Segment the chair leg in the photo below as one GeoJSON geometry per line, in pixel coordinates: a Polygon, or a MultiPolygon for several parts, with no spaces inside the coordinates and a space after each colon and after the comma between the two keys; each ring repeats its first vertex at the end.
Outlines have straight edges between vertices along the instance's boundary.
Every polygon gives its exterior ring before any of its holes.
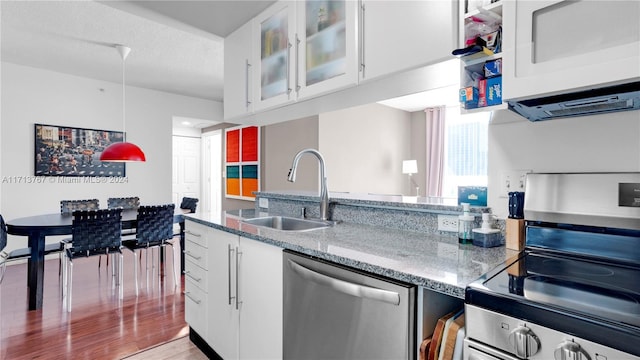
{"type": "Polygon", "coordinates": [[[73,267],[73,263],[71,259],[69,259],[68,268],[68,278],[67,295],[66,293],[67,301],[67,311],[71,313],[72,307],[71,309],[72,303],[72,285],[73,267]]]}
{"type": "Polygon", "coordinates": [[[4,257],[4,253],[3,251],[0,255],[0,259],[2,262],[0,265],[0,284],[1,284],[5,274],[6,270],[6,258],[4,257]]]}
{"type": "Polygon", "coordinates": [[[176,252],[172,244],[171,248],[172,252],[172,270],[174,283],[174,287],[175,289],[178,285],[176,273],[176,269],[177,257],[176,252]]]}
{"type": "Polygon", "coordinates": [[[60,280],[60,284],[61,295],[64,302],[65,297],[67,276],[66,264],[67,258],[66,260],[65,250],[63,250],[60,254],[60,269],[59,271],[61,279],[60,280]]]}
{"type": "Polygon", "coordinates": [[[123,300],[123,290],[124,286],[123,281],[123,264],[124,260],[123,255],[121,252],[119,255],[119,266],[118,273],[119,293],[119,298],[123,300]]]}
{"type": "Polygon", "coordinates": [[[139,293],[138,274],[138,256],[137,256],[135,251],[133,251],[134,263],[134,268],[135,288],[135,293],[137,297],[139,293]]]}

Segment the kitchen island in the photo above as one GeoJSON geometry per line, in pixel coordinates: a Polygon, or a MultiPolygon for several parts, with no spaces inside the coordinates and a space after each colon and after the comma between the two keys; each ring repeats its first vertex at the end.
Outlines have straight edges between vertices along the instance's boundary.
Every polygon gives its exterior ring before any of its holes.
{"type": "MultiPolygon", "coordinates": [[[[269,212],[259,208],[238,210],[219,213],[198,213],[185,215],[186,236],[185,295],[185,316],[190,326],[190,339],[210,357],[250,359],[259,356],[281,358],[283,354],[283,285],[283,248],[291,251],[342,266],[346,269],[416,286],[415,311],[407,314],[417,330],[410,336],[412,353],[416,354],[421,341],[431,335],[440,316],[462,307],[466,285],[518,253],[502,247],[486,248],[459,244],[456,233],[433,231],[418,231],[408,223],[396,224],[396,228],[349,221],[345,217],[335,226],[304,231],[284,231],[252,224],[242,221],[267,216],[290,216],[299,210],[300,203],[284,204],[284,208],[271,199],[269,212]]],[[[375,213],[369,213],[367,223],[382,216],[388,220],[403,214],[414,222],[432,222],[430,210],[453,213],[457,207],[420,210],[411,214],[399,209],[380,208],[376,205],[375,213]]],[[[352,214],[372,211],[367,203],[365,208],[351,209],[352,214]]],[[[334,207],[334,216],[342,211],[334,207]]]]}

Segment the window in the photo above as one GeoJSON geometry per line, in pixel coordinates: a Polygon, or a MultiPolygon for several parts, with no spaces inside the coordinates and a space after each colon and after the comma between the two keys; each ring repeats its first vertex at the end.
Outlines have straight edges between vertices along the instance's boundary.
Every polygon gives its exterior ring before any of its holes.
{"type": "Polygon", "coordinates": [[[442,196],[448,198],[458,198],[458,186],[487,186],[488,138],[488,126],[491,116],[491,112],[481,112],[461,115],[459,107],[447,107],[445,119],[444,148],[444,168],[442,196]]]}

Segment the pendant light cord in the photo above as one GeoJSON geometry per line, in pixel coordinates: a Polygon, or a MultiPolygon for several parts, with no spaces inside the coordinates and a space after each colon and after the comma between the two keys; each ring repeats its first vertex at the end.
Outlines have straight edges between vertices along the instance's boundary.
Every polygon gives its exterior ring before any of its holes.
{"type": "Polygon", "coordinates": [[[122,58],[122,108],[123,130],[123,142],[126,141],[126,113],[125,98],[126,100],[125,93],[125,87],[126,89],[125,82],[125,66],[126,56],[123,55],[122,58]]]}

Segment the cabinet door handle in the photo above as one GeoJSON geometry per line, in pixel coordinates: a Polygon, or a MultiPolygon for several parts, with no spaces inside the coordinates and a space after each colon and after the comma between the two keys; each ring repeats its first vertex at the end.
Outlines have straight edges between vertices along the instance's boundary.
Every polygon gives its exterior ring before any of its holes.
{"type": "Polygon", "coordinates": [[[400,296],[397,292],[381,289],[359,284],[353,283],[335,278],[329,276],[309,269],[291,260],[288,260],[289,264],[293,271],[305,279],[320,284],[328,286],[334,290],[349,295],[388,303],[396,306],[400,304],[400,296]]]}
{"type": "Polygon", "coordinates": [[[239,299],[239,256],[243,253],[241,252],[240,252],[238,247],[236,247],[236,275],[236,287],[235,306],[237,311],[239,308],[239,304],[242,303],[239,299]]]}
{"type": "Polygon", "coordinates": [[[193,232],[189,230],[185,230],[185,232],[189,234],[197,237],[201,237],[201,234],[193,232]]]}
{"type": "Polygon", "coordinates": [[[185,292],[185,296],[187,297],[194,302],[199,305],[203,301],[195,299],[191,294],[190,292],[185,292]]]}
{"type": "Polygon", "coordinates": [[[228,244],[228,305],[232,305],[232,299],[237,298],[231,296],[231,255],[234,251],[234,249],[232,249],[231,244],[228,244]]]}
{"type": "Polygon", "coordinates": [[[291,86],[290,85],[290,64],[291,50],[292,44],[289,42],[287,42],[287,46],[286,61],[287,65],[286,66],[286,77],[287,91],[287,95],[289,96],[292,90],[291,86]]]}
{"type": "Polygon", "coordinates": [[[193,276],[190,271],[185,271],[185,276],[186,276],[190,278],[195,281],[199,282],[203,279],[202,278],[193,276]]]}
{"type": "Polygon", "coordinates": [[[361,5],[361,35],[360,58],[360,71],[362,74],[362,78],[365,78],[365,6],[364,1],[361,5]]]}
{"type": "Polygon", "coordinates": [[[299,91],[301,87],[299,84],[299,50],[300,38],[299,40],[298,35],[296,32],[295,39],[296,43],[295,50],[295,80],[296,92],[300,92],[299,91]]]}
{"type": "Polygon", "coordinates": [[[189,251],[188,250],[184,252],[185,254],[186,255],[194,259],[200,261],[198,260],[202,259],[202,256],[196,256],[194,255],[189,251]]]}
{"type": "Polygon", "coordinates": [[[246,77],[245,82],[245,91],[246,105],[247,111],[251,103],[251,102],[249,98],[249,72],[251,65],[248,60],[249,59],[245,59],[245,73],[246,77]]]}

